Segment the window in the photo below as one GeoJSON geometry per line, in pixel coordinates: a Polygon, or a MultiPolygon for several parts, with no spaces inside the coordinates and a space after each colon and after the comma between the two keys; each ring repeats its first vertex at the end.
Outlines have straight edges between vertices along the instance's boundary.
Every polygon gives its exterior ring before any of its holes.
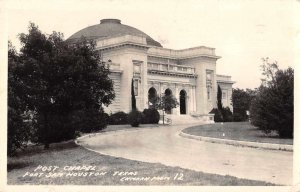
{"type": "Polygon", "coordinates": [[[138,96],[138,82],[139,84],[138,80],[134,80],[133,84],[134,88],[134,95],[137,96],[138,96]]]}

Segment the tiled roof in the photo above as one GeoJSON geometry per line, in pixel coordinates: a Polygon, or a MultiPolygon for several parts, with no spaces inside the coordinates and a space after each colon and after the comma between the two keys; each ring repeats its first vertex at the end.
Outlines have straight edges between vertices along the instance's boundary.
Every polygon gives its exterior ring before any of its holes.
{"type": "Polygon", "coordinates": [[[146,41],[148,45],[153,46],[162,47],[160,43],[151,38],[150,36],[139,30],[133,27],[126,25],[121,24],[121,21],[117,19],[103,19],[100,24],[95,25],[87,27],[77,32],[71,36],[66,40],[69,42],[73,42],[82,37],[83,36],[87,38],[88,39],[94,39],[103,37],[107,37],[121,35],[133,35],[142,36],[146,38],[146,41]]]}

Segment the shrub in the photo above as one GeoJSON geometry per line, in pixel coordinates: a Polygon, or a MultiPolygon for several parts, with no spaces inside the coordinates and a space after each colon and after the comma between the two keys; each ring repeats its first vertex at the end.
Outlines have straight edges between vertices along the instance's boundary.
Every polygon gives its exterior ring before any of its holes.
{"type": "Polygon", "coordinates": [[[30,131],[31,127],[29,123],[25,122],[20,113],[20,112],[15,109],[8,107],[8,132],[7,149],[7,153],[10,157],[16,154],[17,149],[21,149],[25,148],[28,140],[29,140],[30,136],[30,131]]]}
{"type": "Polygon", "coordinates": [[[250,111],[251,123],[256,126],[260,129],[267,133],[274,131],[276,131],[281,138],[293,138],[294,123],[294,70],[290,68],[283,70],[278,69],[278,67],[276,63],[271,64],[265,63],[263,70],[266,77],[265,83],[264,83],[259,87],[257,95],[251,104],[250,111]]]}
{"type": "Polygon", "coordinates": [[[119,112],[115,113],[111,115],[110,114],[109,120],[109,124],[112,125],[121,125],[128,124],[128,114],[127,114],[124,112],[119,112]]]}
{"type": "Polygon", "coordinates": [[[132,110],[129,114],[128,116],[128,120],[129,122],[132,127],[138,127],[139,125],[142,121],[143,117],[143,113],[139,112],[141,111],[136,110],[132,110]]]}
{"type": "Polygon", "coordinates": [[[226,122],[232,122],[233,120],[233,115],[229,107],[225,107],[227,108],[222,108],[221,112],[223,117],[223,121],[226,122]]]}
{"type": "Polygon", "coordinates": [[[41,143],[45,144],[45,148],[49,148],[49,144],[56,142],[64,141],[75,138],[75,126],[73,126],[71,116],[66,113],[61,113],[55,110],[53,110],[49,109],[47,114],[42,115],[39,113],[37,113],[37,120],[35,123],[35,125],[37,129],[37,138],[39,143],[41,143]]]}
{"type": "Polygon", "coordinates": [[[208,113],[213,114],[214,114],[214,121],[217,122],[223,122],[223,116],[220,110],[216,108],[214,108],[208,113]]]}
{"type": "Polygon", "coordinates": [[[147,124],[158,124],[160,118],[160,114],[159,113],[156,109],[152,108],[150,109],[144,109],[143,113],[144,117],[142,123],[147,124]]]}
{"type": "Polygon", "coordinates": [[[99,111],[95,109],[86,109],[88,110],[74,112],[72,115],[71,119],[72,125],[75,129],[75,130],[87,133],[98,131],[103,129],[107,126],[108,120],[109,115],[103,112],[104,111],[99,111]]]}

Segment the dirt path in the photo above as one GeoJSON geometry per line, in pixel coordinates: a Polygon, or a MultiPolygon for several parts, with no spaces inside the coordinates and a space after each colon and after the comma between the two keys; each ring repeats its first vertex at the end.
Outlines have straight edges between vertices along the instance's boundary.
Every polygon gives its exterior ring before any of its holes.
{"type": "Polygon", "coordinates": [[[158,128],[109,132],[79,139],[79,144],[87,148],[103,154],[146,162],[159,162],[165,165],[172,166],[177,166],[193,170],[224,175],[229,175],[248,179],[265,181],[283,185],[292,185],[292,159],[293,153],[284,151],[266,150],[243,147],[238,147],[227,145],[204,142],[183,138],[179,136],[179,132],[188,126],[170,126],[158,128]]]}

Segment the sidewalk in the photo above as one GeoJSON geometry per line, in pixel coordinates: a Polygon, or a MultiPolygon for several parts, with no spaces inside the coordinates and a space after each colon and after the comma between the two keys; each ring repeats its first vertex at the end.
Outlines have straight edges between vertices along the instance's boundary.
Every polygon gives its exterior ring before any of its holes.
{"type": "Polygon", "coordinates": [[[274,150],[293,151],[293,145],[277,144],[267,143],[255,142],[245,141],[233,140],[216,138],[210,137],[198,136],[185,133],[182,132],[182,131],[178,134],[181,136],[185,138],[193,139],[203,141],[214,143],[226,144],[230,145],[247,147],[258,148],[274,150]]]}

